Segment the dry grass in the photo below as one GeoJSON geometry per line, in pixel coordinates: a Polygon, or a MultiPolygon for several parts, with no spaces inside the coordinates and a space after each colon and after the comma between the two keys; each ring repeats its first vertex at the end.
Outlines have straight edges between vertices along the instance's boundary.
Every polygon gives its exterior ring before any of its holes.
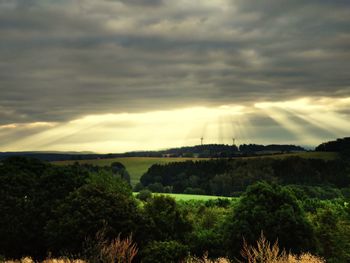
{"type": "Polygon", "coordinates": [[[113,239],[112,240],[106,237],[106,227],[97,232],[94,238],[87,238],[85,241],[83,251],[84,259],[88,262],[113,263],[131,263],[137,254],[138,250],[136,243],[133,242],[132,237],[132,233],[124,239],[120,238],[120,233],[117,238],[113,239]]]}
{"type": "Polygon", "coordinates": [[[118,237],[110,242],[105,242],[101,244],[100,254],[101,260],[102,262],[111,263],[131,263],[138,251],[138,249],[135,243],[133,243],[132,239],[132,235],[124,239],[121,239],[119,234],[118,237]]]}
{"type": "Polygon", "coordinates": [[[270,242],[266,240],[266,239],[262,233],[260,238],[257,242],[257,246],[255,247],[248,245],[248,244],[244,239],[244,242],[243,247],[241,251],[241,256],[246,260],[243,262],[251,263],[270,262],[268,263],[282,262],[287,256],[285,251],[280,251],[277,240],[272,246],[271,246],[270,242]]]}
{"type": "Polygon", "coordinates": [[[230,263],[230,261],[229,260],[225,258],[211,259],[208,258],[208,253],[205,253],[203,257],[202,258],[194,257],[189,257],[183,262],[186,263],[230,263]]]}
{"type": "MultiPolygon", "coordinates": [[[[309,253],[303,254],[299,256],[288,253],[284,250],[280,250],[277,240],[273,245],[268,241],[262,233],[255,246],[251,246],[244,241],[244,244],[241,253],[243,260],[237,260],[233,262],[243,263],[325,263],[325,260],[309,253]]],[[[209,259],[207,253],[201,258],[193,257],[188,257],[183,263],[228,263],[232,262],[227,258],[209,259]]]]}
{"type": "Polygon", "coordinates": [[[264,236],[262,232],[260,239],[257,242],[256,247],[250,246],[244,241],[243,249],[241,250],[241,254],[245,261],[238,261],[244,263],[324,263],[327,262],[323,259],[308,253],[307,254],[303,254],[299,256],[291,254],[287,254],[285,250],[280,250],[277,240],[272,246],[270,243],[264,236]]]}
{"type": "MultiPolygon", "coordinates": [[[[85,260],[64,258],[55,259],[49,258],[41,262],[44,263],[83,263],[90,262],[113,263],[131,263],[135,257],[138,251],[136,244],[132,241],[132,235],[124,239],[120,239],[120,235],[116,238],[108,242],[104,237],[103,231],[96,234],[96,244],[93,251],[95,254],[85,260]]],[[[26,257],[19,260],[9,260],[3,261],[6,263],[34,263],[38,261],[35,261],[30,257],[26,257]]]]}
{"type": "MultiPolygon", "coordinates": [[[[303,254],[299,256],[286,253],[286,251],[279,248],[277,240],[272,246],[262,233],[260,239],[257,241],[256,246],[252,246],[246,243],[245,241],[241,253],[244,261],[234,261],[241,263],[325,263],[326,261],[319,257],[312,255],[309,253],[303,254]]],[[[122,240],[119,236],[111,241],[102,240],[103,234],[97,236],[98,242],[99,255],[97,255],[96,262],[109,263],[131,263],[137,254],[138,250],[137,246],[132,240],[132,235],[122,240]]],[[[201,258],[188,256],[183,263],[231,263],[229,259],[225,258],[209,259],[207,253],[201,258]]],[[[79,260],[74,260],[67,258],[61,258],[59,259],[48,259],[43,261],[43,263],[81,263],[92,262],[88,259],[87,261],[79,260]]],[[[7,263],[34,263],[35,261],[28,257],[18,260],[12,260],[4,261],[7,263]]]]}

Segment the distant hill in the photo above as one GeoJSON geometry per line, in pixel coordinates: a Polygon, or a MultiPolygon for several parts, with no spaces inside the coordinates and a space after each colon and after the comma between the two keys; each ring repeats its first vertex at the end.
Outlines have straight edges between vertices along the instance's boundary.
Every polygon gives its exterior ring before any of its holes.
{"type": "Polygon", "coordinates": [[[239,146],[239,151],[242,153],[248,154],[253,153],[282,153],[301,152],[306,151],[303,147],[299,146],[291,145],[278,145],[276,144],[268,145],[248,144],[244,144],[239,146]]]}
{"type": "Polygon", "coordinates": [[[344,138],[340,138],[334,141],[332,141],[326,142],[321,144],[315,148],[315,151],[326,152],[338,152],[346,156],[350,156],[350,137],[346,137],[344,138]]]}
{"type": "Polygon", "coordinates": [[[247,145],[245,144],[238,147],[236,145],[214,144],[206,144],[204,145],[189,146],[156,151],[138,151],[122,153],[99,154],[88,152],[0,152],[0,160],[12,156],[22,156],[31,157],[46,161],[84,160],[117,158],[120,157],[187,157],[210,158],[223,158],[228,157],[251,156],[269,154],[287,153],[294,152],[301,152],[306,150],[300,146],[290,145],[263,145],[251,144],[247,145]]]}
{"type": "Polygon", "coordinates": [[[45,161],[56,161],[73,160],[94,159],[99,158],[100,154],[91,153],[83,152],[42,152],[38,151],[38,152],[34,151],[36,152],[0,152],[0,160],[13,156],[19,156],[30,157],[38,159],[45,161]]]}

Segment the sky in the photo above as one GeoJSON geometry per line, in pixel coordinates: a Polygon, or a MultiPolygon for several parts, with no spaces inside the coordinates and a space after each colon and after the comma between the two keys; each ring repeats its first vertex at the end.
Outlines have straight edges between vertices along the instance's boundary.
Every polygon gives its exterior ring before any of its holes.
{"type": "Polygon", "coordinates": [[[313,147],[322,142],[350,135],[350,0],[263,0],[87,0],[0,0],[0,151],[90,151],[102,153],[160,149],[199,144],[202,136],[205,143],[232,143],[233,137],[237,143],[294,144],[313,147]]]}

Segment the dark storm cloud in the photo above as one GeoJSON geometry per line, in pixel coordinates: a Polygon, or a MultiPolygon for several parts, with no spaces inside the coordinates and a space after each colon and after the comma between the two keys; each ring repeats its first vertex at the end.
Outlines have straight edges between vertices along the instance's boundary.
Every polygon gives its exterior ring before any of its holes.
{"type": "MultiPolygon", "coordinates": [[[[121,0],[119,1],[127,5],[133,5],[150,6],[152,7],[160,5],[164,2],[161,0],[121,0]]],[[[106,0],[109,1],[115,1],[113,0],[106,0]]]]}
{"type": "Polygon", "coordinates": [[[350,49],[350,1],[287,1],[273,0],[263,1],[229,0],[211,1],[129,0],[41,1],[37,0],[15,1],[0,1],[0,124],[39,121],[64,121],[89,114],[130,112],[198,105],[240,104],[268,100],[286,100],[306,96],[350,96],[350,49]]]}

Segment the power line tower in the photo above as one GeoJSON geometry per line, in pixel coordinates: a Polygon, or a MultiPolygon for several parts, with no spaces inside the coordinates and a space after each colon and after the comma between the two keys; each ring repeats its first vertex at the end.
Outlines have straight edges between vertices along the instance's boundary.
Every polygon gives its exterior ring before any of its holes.
{"type": "Polygon", "coordinates": [[[201,145],[203,145],[203,142],[204,138],[202,137],[200,139],[201,141],[201,145]]]}

